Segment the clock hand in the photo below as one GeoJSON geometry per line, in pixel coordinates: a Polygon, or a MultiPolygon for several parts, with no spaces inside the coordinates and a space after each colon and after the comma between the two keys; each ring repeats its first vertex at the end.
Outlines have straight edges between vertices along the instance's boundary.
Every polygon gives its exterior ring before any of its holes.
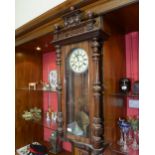
{"type": "Polygon", "coordinates": [[[77,61],[79,62],[79,55],[75,56],[77,57],[77,61]]]}

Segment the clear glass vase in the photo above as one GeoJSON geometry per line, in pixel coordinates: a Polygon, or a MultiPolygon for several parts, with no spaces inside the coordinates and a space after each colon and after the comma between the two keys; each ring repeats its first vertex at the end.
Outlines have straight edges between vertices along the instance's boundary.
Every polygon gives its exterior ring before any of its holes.
{"type": "Polygon", "coordinates": [[[137,142],[137,131],[134,131],[134,137],[132,145],[132,149],[134,150],[138,150],[139,148],[139,146],[137,142]]]}
{"type": "Polygon", "coordinates": [[[126,120],[119,118],[118,123],[117,123],[119,127],[120,131],[120,138],[117,143],[119,145],[123,145],[124,144],[123,135],[123,128],[122,123],[126,120]]]}
{"type": "Polygon", "coordinates": [[[127,143],[127,135],[128,134],[124,133],[124,142],[122,148],[121,146],[121,151],[124,152],[128,152],[129,150],[127,143]]]}
{"type": "Polygon", "coordinates": [[[120,138],[117,143],[119,145],[123,145],[124,144],[123,135],[122,129],[120,129],[120,138]]]}

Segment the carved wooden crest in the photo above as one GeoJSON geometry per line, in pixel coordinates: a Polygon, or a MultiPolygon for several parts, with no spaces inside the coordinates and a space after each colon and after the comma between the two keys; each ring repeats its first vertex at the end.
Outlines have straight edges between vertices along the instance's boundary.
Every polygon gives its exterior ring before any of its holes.
{"type": "Polygon", "coordinates": [[[99,36],[100,30],[102,30],[103,24],[101,18],[103,17],[98,16],[98,17],[91,12],[85,13],[79,10],[77,10],[72,7],[71,8],[71,12],[70,12],[62,17],[63,19],[63,25],[55,25],[54,37],[52,43],[55,44],[55,43],[61,45],[67,44],[71,42],[76,42],[88,39],[94,37],[99,36]],[[69,40],[70,39],[72,40],[69,40]]]}

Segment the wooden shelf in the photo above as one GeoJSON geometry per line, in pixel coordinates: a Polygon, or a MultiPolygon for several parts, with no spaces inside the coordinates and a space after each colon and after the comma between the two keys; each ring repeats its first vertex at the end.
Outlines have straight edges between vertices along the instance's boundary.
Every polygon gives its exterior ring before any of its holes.
{"type": "Polygon", "coordinates": [[[42,88],[36,89],[30,89],[26,87],[22,87],[24,88],[16,88],[16,90],[20,90],[33,92],[37,91],[35,92],[39,91],[46,92],[57,93],[57,91],[49,89],[40,89],[42,88]]]}
{"type": "Polygon", "coordinates": [[[135,98],[139,98],[139,94],[134,94],[130,93],[124,94],[126,93],[111,93],[113,94],[108,94],[106,95],[113,96],[117,96],[128,97],[135,98]]]}
{"type": "Polygon", "coordinates": [[[120,146],[117,144],[112,144],[110,147],[111,151],[116,154],[121,155],[139,155],[139,150],[133,150],[129,145],[129,150],[130,151],[126,152],[121,151],[120,146]]]}
{"type": "MultiPolygon", "coordinates": [[[[63,151],[57,154],[58,155],[71,155],[72,153],[71,152],[63,151]]],[[[48,155],[56,155],[54,154],[50,152],[49,151],[48,155]]]]}
{"type": "Polygon", "coordinates": [[[30,122],[34,124],[37,124],[44,127],[54,131],[55,130],[57,129],[57,124],[54,122],[48,122],[44,119],[42,119],[38,121],[30,120],[25,120],[26,122],[30,122]]]}

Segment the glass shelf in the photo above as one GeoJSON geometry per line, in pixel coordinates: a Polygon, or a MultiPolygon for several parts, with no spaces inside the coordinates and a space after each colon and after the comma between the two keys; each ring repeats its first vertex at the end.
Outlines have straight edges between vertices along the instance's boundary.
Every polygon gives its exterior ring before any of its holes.
{"type": "Polygon", "coordinates": [[[57,123],[55,122],[48,122],[44,119],[42,123],[42,125],[46,128],[53,130],[56,130],[57,128],[57,123]]]}
{"type": "Polygon", "coordinates": [[[26,87],[22,87],[24,88],[16,88],[16,90],[30,91],[36,91],[49,92],[57,93],[57,91],[56,90],[48,89],[39,88],[35,89],[30,89],[26,87]]]}
{"type": "Polygon", "coordinates": [[[24,121],[34,123],[32,124],[37,124],[44,127],[49,129],[52,130],[57,130],[57,123],[55,122],[47,122],[45,118],[44,119],[38,120],[24,120],[23,118],[24,121]]]}
{"type": "Polygon", "coordinates": [[[125,155],[139,155],[139,150],[134,150],[130,147],[129,146],[129,150],[130,151],[126,152],[121,151],[120,146],[117,144],[111,144],[110,147],[111,151],[116,154],[125,155]]]}
{"type": "Polygon", "coordinates": [[[125,93],[127,94],[123,93],[110,93],[112,94],[108,94],[106,95],[113,96],[117,96],[128,97],[135,98],[139,98],[139,94],[125,93]]]}

